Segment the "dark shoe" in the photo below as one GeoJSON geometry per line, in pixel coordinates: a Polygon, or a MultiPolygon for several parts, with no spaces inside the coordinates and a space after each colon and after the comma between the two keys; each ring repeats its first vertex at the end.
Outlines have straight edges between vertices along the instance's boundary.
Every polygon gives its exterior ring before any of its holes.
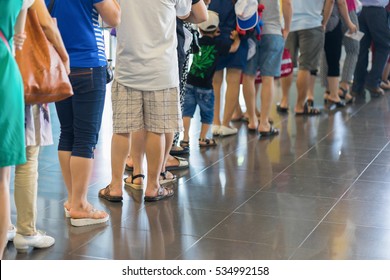
{"type": "Polygon", "coordinates": [[[309,107],[306,102],[304,106],[304,111],[302,112],[295,112],[295,115],[298,116],[311,116],[320,115],[321,113],[322,112],[318,109],[313,107],[309,107]]]}
{"type": "Polygon", "coordinates": [[[274,126],[271,126],[269,131],[259,131],[260,137],[260,139],[268,138],[274,136],[278,135],[279,134],[279,130],[274,128],[272,127],[274,126]]]}
{"type": "Polygon", "coordinates": [[[379,87],[371,88],[373,87],[367,87],[366,85],[366,89],[370,92],[371,97],[375,98],[380,97],[384,95],[384,90],[379,87]]]}
{"type": "Polygon", "coordinates": [[[280,103],[277,103],[276,106],[277,112],[282,113],[288,113],[288,107],[284,108],[286,107],[281,107],[280,103]]]}
{"type": "MultiPolygon", "coordinates": [[[[185,147],[181,146],[179,147],[175,147],[175,149],[172,149],[171,147],[170,154],[170,155],[174,156],[181,155],[185,155],[189,154],[189,147],[185,147]]],[[[172,147],[174,147],[173,145],[172,147]]]]}
{"type": "Polygon", "coordinates": [[[123,198],[122,196],[114,196],[110,195],[110,185],[108,185],[108,186],[100,190],[98,194],[99,197],[107,200],[111,202],[120,202],[124,199],[123,198]]]}
{"type": "Polygon", "coordinates": [[[212,147],[217,146],[217,144],[216,140],[212,138],[213,139],[203,138],[199,138],[199,147],[212,147]]]}
{"type": "Polygon", "coordinates": [[[333,105],[334,105],[338,108],[344,108],[346,105],[346,103],[342,101],[337,101],[337,102],[332,100],[328,98],[327,102],[329,106],[329,107],[333,105]]]}
{"type": "Polygon", "coordinates": [[[154,202],[168,198],[172,196],[173,196],[174,192],[172,189],[170,189],[163,187],[159,187],[158,191],[157,196],[145,196],[144,199],[145,202],[154,202]]]}

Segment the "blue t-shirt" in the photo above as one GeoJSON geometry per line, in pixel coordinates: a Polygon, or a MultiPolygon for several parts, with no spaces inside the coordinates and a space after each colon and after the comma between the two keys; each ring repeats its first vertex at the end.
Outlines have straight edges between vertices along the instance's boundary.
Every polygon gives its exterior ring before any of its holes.
{"type": "MultiPolygon", "coordinates": [[[[98,22],[98,13],[93,4],[103,1],[104,0],[55,0],[51,15],[56,18],[61,35],[70,58],[70,67],[96,67],[103,66],[107,64],[106,60],[103,33],[98,22]]],[[[50,0],[45,0],[47,6],[52,1],[50,0]]]]}

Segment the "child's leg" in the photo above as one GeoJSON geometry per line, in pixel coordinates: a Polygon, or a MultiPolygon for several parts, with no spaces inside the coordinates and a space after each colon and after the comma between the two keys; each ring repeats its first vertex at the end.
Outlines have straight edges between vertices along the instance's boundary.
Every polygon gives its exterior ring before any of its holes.
{"type": "Polygon", "coordinates": [[[207,138],[207,134],[209,130],[210,126],[210,124],[206,123],[202,123],[201,126],[200,139],[205,139],[207,138]]]}
{"type": "Polygon", "coordinates": [[[191,117],[186,116],[184,117],[183,118],[184,133],[183,138],[184,141],[189,142],[189,134],[191,119],[191,117]]]}

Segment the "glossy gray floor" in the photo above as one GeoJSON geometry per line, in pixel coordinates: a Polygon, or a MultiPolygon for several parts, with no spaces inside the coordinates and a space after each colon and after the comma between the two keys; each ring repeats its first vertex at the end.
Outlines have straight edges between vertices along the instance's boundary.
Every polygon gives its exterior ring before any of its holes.
{"type": "MultiPolygon", "coordinates": [[[[64,215],[63,209],[66,193],[56,153],[56,145],[43,148],[40,155],[38,213],[38,227],[57,239],[56,244],[48,249],[34,249],[25,254],[17,254],[11,241],[6,248],[4,259],[228,259],[390,259],[390,95],[371,100],[369,96],[342,110],[324,109],[322,115],[317,117],[297,117],[292,113],[295,96],[295,91],[290,96],[291,112],[286,115],[278,115],[273,104],[272,115],[276,127],[280,129],[280,135],[270,140],[261,140],[257,134],[248,133],[245,123],[233,123],[239,130],[238,135],[218,139],[220,144],[215,148],[201,149],[197,146],[198,125],[194,124],[191,131],[191,153],[189,157],[190,169],[174,173],[181,177],[174,187],[175,195],[171,199],[155,203],[143,203],[143,193],[124,188],[124,203],[109,203],[97,197],[98,189],[106,186],[110,179],[110,152],[111,128],[109,94],[98,148],[96,154],[95,168],[89,189],[89,200],[99,209],[104,208],[110,213],[111,219],[106,225],[78,228],[72,227],[64,215]]],[[[59,128],[53,108],[52,113],[54,123],[53,132],[58,139],[59,128]]],[[[322,105],[322,89],[317,85],[316,104],[322,105]]],[[[15,222],[15,207],[12,201],[12,218],[15,222]]]]}

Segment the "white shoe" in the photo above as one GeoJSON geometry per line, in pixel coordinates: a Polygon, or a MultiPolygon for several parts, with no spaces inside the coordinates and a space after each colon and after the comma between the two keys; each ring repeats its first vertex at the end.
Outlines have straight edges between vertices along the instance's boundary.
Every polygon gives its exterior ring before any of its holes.
{"type": "Polygon", "coordinates": [[[9,241],[13,241],[16,234],[16,228],[15,226],[11,224],[11,225],[8,230],[7,233],[7,240],[9,241]]]}
{"type": "Polygon", "coordinates": [[[213,136],[217,136],[220,135],[220,126],[218,125],[212,125],[211,130],[213,136]]]}
{"type": "Polygon", "coordinates": [[[161,172],[160,175],[159,184],[162,186],[173,183],[177,181],[177,176],[172,174],[172,177],[171,178],[167,178],[167,171],[163,172],[161,172]]]}
{"type": "Polygon", "coordinates": [[[55,243],[55,239],[53,237],[46,235],[46,233],[41,231],[37,231],[37,234],[32,236],[24,236],[20,234],[17,233],[13,241],[15,247],[19,254],[20,253],[26,253],[29,247],[38,248],[47,248],[51,246],[55,243]]]}
{"type": "Polygon", "coordinates": [[[233,128],[225,126],[222,125],[220,128],[220,136],[227,136],[237,134],[238,131],[237,128],[233,128]]]}

